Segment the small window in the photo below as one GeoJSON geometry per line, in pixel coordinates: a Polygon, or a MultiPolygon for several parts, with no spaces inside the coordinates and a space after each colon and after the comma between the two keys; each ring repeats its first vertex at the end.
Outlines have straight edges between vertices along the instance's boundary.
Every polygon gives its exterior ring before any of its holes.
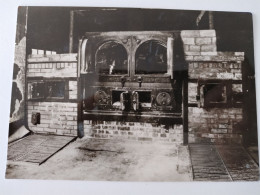
{"type": "Polygon", "coordinates": [[[118,75],[127,74],[128,72],[127,53],[125,47],[120,44],[116,42],[112,41],[108,42],[107,42],[101,46],[98,50],[96,54],[96,69],[99,74],[110,75],[118,75]]]}
{"type": "Polygon", "coordinates": [[[65,95],[65,82],[59,81],[50,81],[52,82],[47,82],[47,87],[46,85],[47,89],[46,88],[47,92],[47,96],[45,97],[50,98],[64,99],[65,95]]]}
{"type": "Polygon", "coordinates": [[[157,41],[149,41],[144,43],[137,49],[135,57],[136,63],[136,68],[135,73],[138,74],[162,74],[167,73],[167,48],[157,41]]]}

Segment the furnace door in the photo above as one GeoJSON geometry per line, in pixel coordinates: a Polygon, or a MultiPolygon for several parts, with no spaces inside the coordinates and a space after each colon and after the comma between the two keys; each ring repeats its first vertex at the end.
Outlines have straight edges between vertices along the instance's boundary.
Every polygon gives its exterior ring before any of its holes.
{"type": "Polygon", "coordinates": [[[149,35],[145,34],[136,35],[132,36],[132,59],[131,57],[132,65],[131,70],[134,77],[142,76],[147,77],[151,76],[153,77],[157,76],[160,77],[164,77],[171,76],[173,79],[173,40],[172,36],[165,36],[154,34],[149,35]]]}
{"type": "Polygon", "coordinates": [[[136,80],[136,77],[141,76],[166,76],[164,77],[170,76],[173,80],[173,36],[171,33],[149,32],[109,32],[105,33],[100,33],[94,34],[85,39],[82,40],[81,45],[81,51],[79,54],[81,68],[81,74],[85,74],[90,72],[94,72],[102,77],[111,76],[121,76],[130,77],[130,81],[136,80]]]}

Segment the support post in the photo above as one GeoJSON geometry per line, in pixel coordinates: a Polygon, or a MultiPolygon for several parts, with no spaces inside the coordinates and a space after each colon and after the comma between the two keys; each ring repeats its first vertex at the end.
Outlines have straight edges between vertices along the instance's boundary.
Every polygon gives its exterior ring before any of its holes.
{"type": "Polygon", "coordinates": [[[70,11],[70,23],[69,38],[69,53],[73,53],[73,37],[74,23],[74,11],[70,11]]]}
{"type": "Polygon", "coordinates": [[[183,82],[183,145],[187,145],[188,143],[188,73],[189,72],[185,71],[183,77],[184,75],[183,82]]]}
{"type": "Polygon", "coordinates": [[[78,129],[77,134],[79,138],[82,138],[84,135],[84,129],[83,112],[83,95],[82,91],[83,93],[82,78],[80,77],[78,77],[78,95],[77,112],[78,118],[77,116],[78,129]]]}
{"type": "Polygon", "coordinates": [[[174,43],[174,39],[172,37],[168,37],[167,42],[167,67],[168,65],[167,70],[167,72],[170,76],[171,74],[171,79],[173,79],[173,65],[174,67],[173,61],[174,63],[173,55],[174,43]]]}
{"type": "Polygon", "coordinates": [[[214,19],[213,12],[211,11],[208,12],[209,16],[209,29],[214,29],[214,19]]]}

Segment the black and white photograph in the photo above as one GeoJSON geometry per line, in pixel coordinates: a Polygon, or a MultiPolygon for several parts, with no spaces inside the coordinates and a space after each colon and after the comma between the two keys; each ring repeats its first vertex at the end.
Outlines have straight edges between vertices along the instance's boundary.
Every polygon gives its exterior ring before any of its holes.
{"type": "Polygon", "coordinates": [[[254,49],[254,38],[252,13],[228,11],[105,7],[27,6],[18,6],[17,17],[10,112],[9,129],[2,129],[8,132],[8,146],[5,179],[105,181],[134,182],[255,182],[259,180],[259,164],[254,49]]]}

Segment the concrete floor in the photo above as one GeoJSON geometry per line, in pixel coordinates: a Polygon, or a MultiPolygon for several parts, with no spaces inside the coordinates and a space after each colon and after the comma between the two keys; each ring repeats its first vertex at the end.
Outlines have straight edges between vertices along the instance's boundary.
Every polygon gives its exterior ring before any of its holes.
{"type": "Polygon", "coordinates": [[[187,146],[176,145],[172,143],[146,142],[127,141],[86,138],[78,139],[70,144],[52,157],[46,162],[41,165],[31,163],[8,161],[6,173],[6,179],[39,179],[80,180],[103,181],[190,181],[193,179],[188,148],[187,146]]]}
{"type": "MultiPolygon", "coordinates": [[[[252,181],[259,180],[259,166],[248,153],[241,145],[229,145],[197,144],[191,144],[188,146],[179,145],[172,143],[143,141],[145,142],[127,140],[105,139],[90,138],[84,137],[73,142],[57,153],[40,166],[35,163],[12,161],[8,160],[6,174],[6,179],[24,179],[79,180],[102,181],[190,181],[252,181]]],[[[255,158],[258,158],[258,150],[253,148],[255,158]]]]}

